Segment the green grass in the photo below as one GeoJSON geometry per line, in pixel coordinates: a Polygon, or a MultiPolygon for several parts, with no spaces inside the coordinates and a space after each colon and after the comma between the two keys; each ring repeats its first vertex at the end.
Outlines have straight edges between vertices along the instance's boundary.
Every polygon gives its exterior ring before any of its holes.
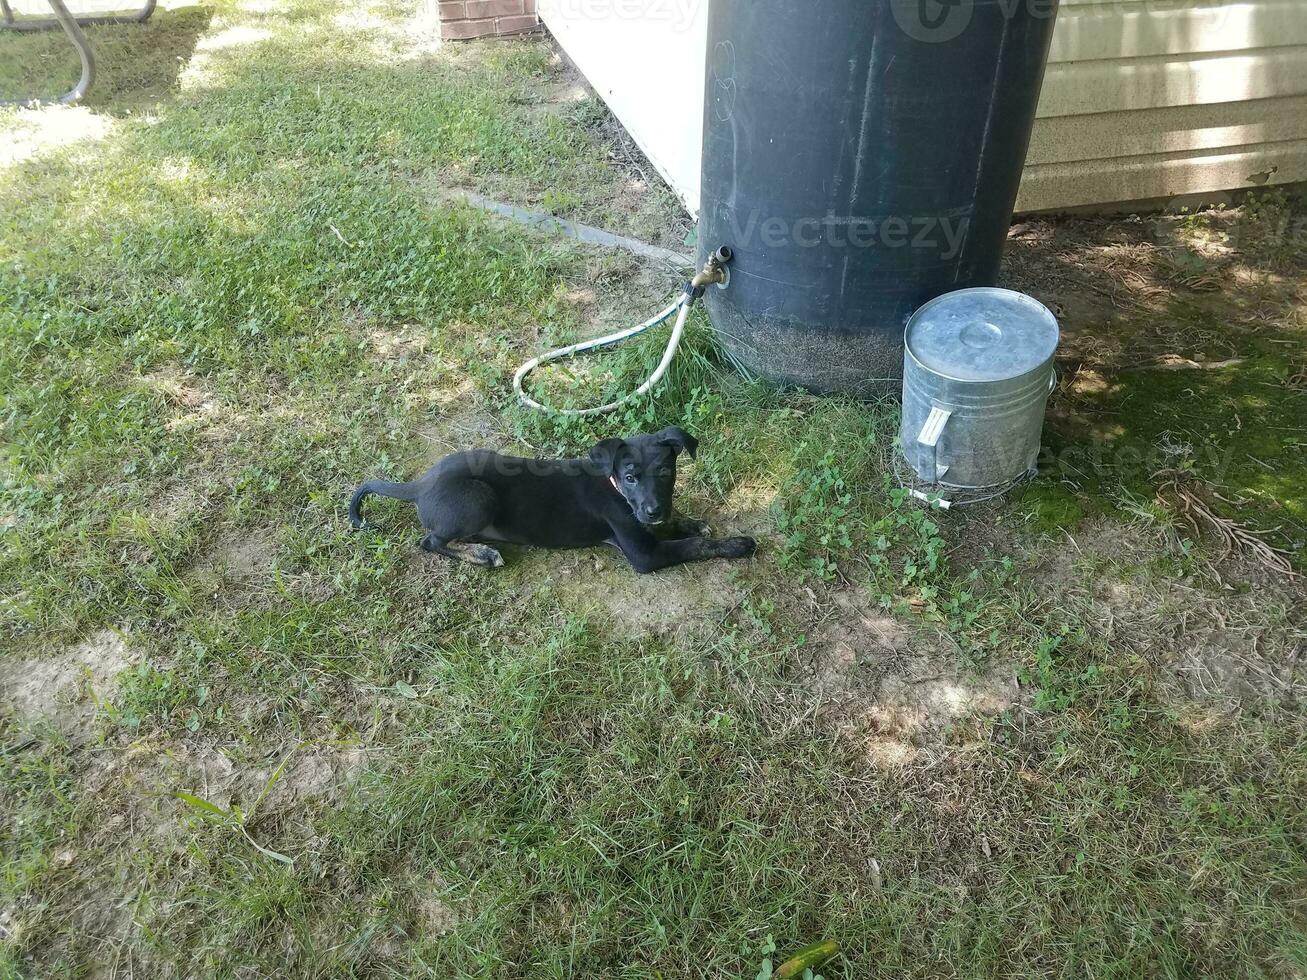
{"type": "MultiPolygon", "coordinates": [[[[51,715],[14,702],[0,716],[0,976],[146,975],[747,977],[819,937],[843,944],[825,976],[1292,976],[1307,969],[1307,730],[1291,684],[1265,699],[1230,702],[1177,695],[1166,656],[1191,644],[1185,629],[1235,601],[1211,576],[1212,557],[1122,476],[1073,489],[1051,480],[971,514],[922,511],[886,476],[897,408],[776,391],[735,377],[697,316],[668,380],[651,397],[606,420],[572,420],[520,411],[507,382],[527,354],[655,304],[674,286],[622,256],[590,253],[449,204],[442,190],[464,186],[653,238],[678,225],[664,188],[633,194],[609,159],[594,105],[543,107],[537,93],[558,75],[543,41],[448,47],[413,58],[401,10],[371,9],[381,27],[339,22],[335,5],[301,2],[265,9],[228,3],[159,13],[150,27],[95,31],[106,83],[87,111],[4,112],[0,127],[24,141],[55,120],[92,118],[106,124],[10,164],[0,187],[0,681],[10,684],[111,628],[125,637],[131,664],[109,681],[74,659],[51,715]],[[411,509],[374,500],[375,532],[347,531],[344,503],[364,476],[408,476],[449,447],[485,443],[531,453],[580,452],[600,437],[678,423],[702,439],[680,493],[720,533],[757,532],[764,545],[752,563],[704,565],[638,580],[609,555],[517,553],[494,575],[420,554],[411,509]],[[885,737],[871,678],[917,652],[959,686],[995,670],[1021,682],[1011,704],[912,735],[920,752],[905,766],[878,766],[866,746],[885,737]],[[1177,631],[1107,621],[1103,586],[1176,593],[1187,618],[1177,631]],[[1128,520],[1141,548],[1091,550],[1050,573],[1092,514],[1128,520]],[[813,675],[837,662],[840,635],[854,648],[833,700],[813,675]],[[908,637],[897,651],[873,638],[891,627],[908,637]]],[[[1260,396],[1279,425],[1295,424],[1283,363],[1265,357],[1238,376],[1147,378],[1196,391],[1190,426],[1208,430],[1260,396]]],[[[653,367],[665,339],[655,334],[594,366],[541,372],[541,389],[577,401],[624,390],[653,367]]],[[[1300,604],[1269,583],[1229,629],[1276,650],[1305,636],[1300,604]]],[[[0,37],[3,85],[59,87],[50,38],[0,37]]],[[[1259,434],[1287,485],[1246,467],[1232,472],[1294,509],[1295,436],[1259,434]]],[[[1177,428],[1118,389],[1113,405],[1143,444],[1177,428]]]]}

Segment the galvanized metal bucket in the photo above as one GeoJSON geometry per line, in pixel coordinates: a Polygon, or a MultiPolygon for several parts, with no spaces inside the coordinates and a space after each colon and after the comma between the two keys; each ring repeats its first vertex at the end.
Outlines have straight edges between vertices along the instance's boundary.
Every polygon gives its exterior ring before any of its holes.
{"type": "Polygon", "coordinates": [[[968,489],[994,488],[1034,471],[1038,458],[1046,401],[1056,382],[1052,359],[1060,336],[1056,317],[1038,301],[1012,290],[984,287],[953,291],[924,304],[909,320],[906,327],[901,438],[903,454],[918,477],[929,483],[968,489]]]}

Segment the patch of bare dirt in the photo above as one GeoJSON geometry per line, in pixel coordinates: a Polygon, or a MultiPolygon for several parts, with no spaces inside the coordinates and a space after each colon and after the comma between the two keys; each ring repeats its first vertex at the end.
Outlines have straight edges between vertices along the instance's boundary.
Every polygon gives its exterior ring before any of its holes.
{"type": "Polygon", "coordinates": [[[375,355],[386,360],[392,360],[402,364],[411,358],[425,356],[433,338],[431,330],[415,323],[405,323],[397,326],[388,324],[370,324],[362,326],[375,355]]]}
{"type": "Polygon", "coordinates": [[[176,480],[167,485],[151,502],[146,512],[152,526],[181,526],[208,508],[212,498],[198,487],[195,481],[176,480]]]}
{"type": "MultiPolygon", "coordinates": [[[[292,756],[281,776],[269,792],[264,805],[273,807],[316,800],[337,800],[348,788],[366,765],[367,752],[359,746],[342,746],[316,746],[297,750],[292,756]]],[[[253,775],[256,780],[263,774],[260,770],[253,775]]]]}
{"type": "Polygon", "coordinates": [[[1251,562],[1233,558],[1180,579],[1153,573],[1150,567],[1160,556],[1178,552],[1178,544],[1161,528],[1119,524],[1103,518],[1073,532],[1066,544],[1055,546],[1038,558],[1033,580],[1052,601],[1086,604],[1091,612],[1083,619],[1112,643],[1136,654],[1157,671],[1163,688],[1179,708],[1196,702],[1228,708],[1253,708],[1271,703],[1299,704],[1307,693],[1307,592],[1300,581],[1276,575],[1251,562]]]}
{"type": "Polygon", "coordinates": [[[147,834],[158,842],[174,836],[183,825],[179,819],[199,815],[189,805],[174,796],[186,792],[225,810],[237,803],[248,812],[256,803],[258,816],[286,810],[311,802],[336,800],[346,791],[366,763],[366,750],[354,745],[319,745],[287,750],[277,757],[253,761],[242,758],[240,752],[216,746],[176,742],[155,742],[94,750],[88,757],[81,781],[83,798],[111,816],[91,839],[119,840],[124,836],[147,834]],[[285,759],[285,765],[273,783],[273,777],[285,759]]]}
{"type": "Polygon", "coordinates": [[[317,605],[328,601],[336,596],[338,592],[336,585],[330,577],[316,572],[308,572],[300,574],[288,576],[286,582],[288,590],[298,597],[305,603],[311,605],[317,605]]]}
{"type": "Polygon", "coordinates": [[[730,577],[729,562],[710,562],[667,569],[648,575],[636,574],[621,554],[604,549],[573,552],[541,552],[531,560],[549,565],[547,572],[553,591],[571,608],[598,616],[622,636],[672,635],[721,621],[741,601],[742,593],[730,577]]]}
{"type": "Polygon", "coordinates": [[[448,892],[448,884],[438,877],[428,879],[416,879],[410,884],[415,897],[412,909],[417,936],[428,938],[446,934],[456,928],[460,920],[458,912],[444,897],[448,892]]]}
{"type": "Polygon", "coordinates": [[[166,424],[170,431],[205,430],[222,421],[228,413],[221,401],[202,378],[180,365],[170,364],[161,367],[140,379],[140,383],[161,397],[168,407],[169,417],[166,424]]]}
{"type": "Polygon", "coordinates": [[[15,916],[12,910],[5,908],[0,908],[0,942],[8,941],[16,937],[18,933],[18,924],[15,916]]]}
{"type": "Polygon", "coordinates": [[[111,695],[116,677],[138,659],[121,635],[111,630],[104,630],[67,649],[21,659],[0,661],[0,704],[24,718],[48,720],[65,730],[75,727],[93,715],[97,705],[111,695]]]}
{"type": "Polygon", "coordinates": [[[776,527],[776,521],[770,509],[778,496],[776,488],[768,485],[736,484],[729,492],[722,506],[711,511],[705,510],[702,516],[712,527],[715,536],[748,535],[760,542],[760,550],[780,542],[782,538],[776,527]]]}
{"type": "Polygon", "coordinates": [[[273,529],[238,529],[226,532],[221,535],[208,556],[198,566],[200,570],[217,573],[239,582],[249,582],[266,579],[270,573],[277,550],[277,532],[273,529]]]}
{"type": "Polygon", "coordinates": [[[258,764],[234,764],[228,757],[223,764],[227,776],[218,787],[228,801],[250,805],[267,791],[259,806],[261,811],[274,810],[317,800],[339,799],[366,764],[367,752],[357,745],[322,745],[296,749],[281,757],[263,761],[258,764]],[[284,760],[285,764],[275,782],[271,781],[284,760]]]}
{"type": "Polygon", "coordinates": [[[198,409],[214,400],[214,396],[197,376],[188,370],[176,365],[168,365],[145,377],[145,382],[166,399],[169,404],[186,409],[198,409]]]}
{"type": "Polygon", "coordinates": [[[446,454],[476,448],[508,450],[511,441],[502,432],[499,419],[483,404],[469,380],[455,389],[445,389],[432,393],[427,410],[427,421],[418,430],[418,434],[426,445],[431,464],[446,454]]]}
{"type": "Polygon", "coordinates": [[[807,649],[807,686],[814,696],[816,718],[865,752],[868,761],[880,768],[902,767],[941,747],[948,732],[958,724],[974,717],[992,717],[1018,703],[1020,694],[1012,665],[999,665],[979,675],[958,667],[954,650],[940,641],[873,607],[863,596],[850,590],[833,594],[829,617],[816,629],[807,649]]]}
{"type": "MultiPolygon", "coordinates": [[[[354,744],[321,744],[292,750],[276,784],[268,785],[285,753],[271,759],[241,760],[237,752],[213,746],[170,741],[93,748],[80,751],[81,771],[73,791],[79,802],[102,815],[72,846],[62,847],[53,857],[59,880],[59,911],[74,923],[75,933],[93,947],[90,976],[117,976],[120,972],[110,965],[119,948],[126,949],[137,928],[137,896],[145,889],[128,862],[105,863],[99,856],[105,851],[131,850],[150,860],[179,860],[201,811],[174,795],[186,792],[225,810],[238,803],[247,814],[249,834],[261,843],[297,855],[312,838],[311,807],[337,801],[365,766],[366,752],[354,744]]],[[[35,921],[36,911],[17,906],[0,909],[0,941],[22,935],[25,921],[35,921]]],[[[122,975],[154,975],[148,967],[120,964],[122,975]]]]}

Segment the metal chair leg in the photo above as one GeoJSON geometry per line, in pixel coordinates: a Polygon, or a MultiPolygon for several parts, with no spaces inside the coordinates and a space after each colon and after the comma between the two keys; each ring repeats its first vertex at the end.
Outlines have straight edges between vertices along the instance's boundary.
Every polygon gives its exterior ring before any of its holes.
{"type": "MultiPolygon", "coordinates": [[[[94,15],[75,18],[76,23],[80,26],[95,26],[143,23],[151,17],[157,6],[157,0],[145,0],[144,5],[132,15],[94,15]]],[[[4,18],[0,22],[0,28],[26,32],[55,29],[61,27],[61,22],[56,18],[48,18],[21,20],[15,18],[6,0],[0,0],[0,11],[4,18]]]]}
{"type": "Polygon", "coordinates": [[[0,100],[0,105],[24,105],[31,106],[57,103],[74,104],[85,98],[94,82],[96,71],[94,54],[77,21],[68,10],[63,0],[47,0],[55,16],[55,21],[66,33],[79,55],[81,62],[81,77],[72,90],[57,99],[0,100]]]}

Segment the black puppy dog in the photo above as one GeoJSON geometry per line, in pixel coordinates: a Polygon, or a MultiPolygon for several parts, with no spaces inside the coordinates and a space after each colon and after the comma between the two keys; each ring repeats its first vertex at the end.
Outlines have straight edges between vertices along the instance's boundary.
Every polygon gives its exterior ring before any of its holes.
{"type": "Polygon", "coordinates": [[[507,543],[556,548],[578,548],[607,543],[619,548],[637,572],[645,573],[681,563],[716,558],[744,558],[755,552],[753,538],[709,539],[704,522],[673,517],[672,506],[677,457],[683,449],[694,458],[698,440],[674,425],[655,434],[604,440],[592,448],[588,459],[537,460],[503,456],[493,452],[476,450],[449,455],[411,483],[367,481],[354,494],[348,511],[354,528],[364,527],[359,506],[370,493],[415,502],[425,531],[422,548],[485,567],[500,567],[504,560],[491,543],[507,543]],[[650,529],[663,525],[667,539],[659,540],[650,529]]]}

